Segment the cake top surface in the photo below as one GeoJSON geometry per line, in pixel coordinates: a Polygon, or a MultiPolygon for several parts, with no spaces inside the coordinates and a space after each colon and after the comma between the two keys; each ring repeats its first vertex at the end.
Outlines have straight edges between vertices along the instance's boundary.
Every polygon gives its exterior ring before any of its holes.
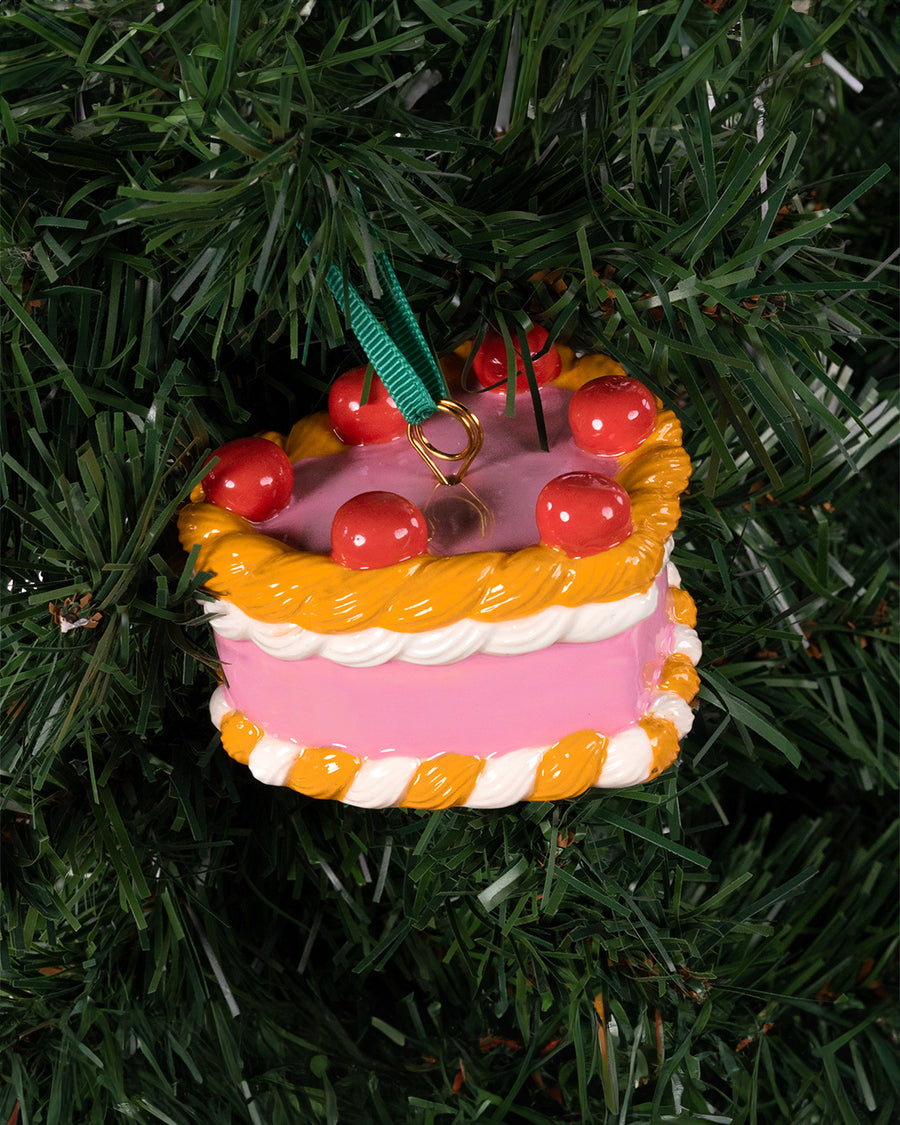
{"type": "MultiPolygon", "coordinates": [[[[561,346],[562,372],[540,391],[550,451],[541,451],[530,395],[517,394],[514,418],[505,417],[504,394],[453,395],[482,421],[486,441],[461,484],[440,486],[405,437],[381,444],[347,445],[336,436],[327,413],[302,419],[288,435],[263,435],[284,449],[294,468],[290,505],[270,519],[255,523],[207,501],[201,484],[178,519],[182,543],[189,550],[199,543],[198,569],[213,572],[207,589],[261,621],[293,623],[321,633],[349,632],[375,626],[406,632],[426,631],[461,619],[512,620],[556,604],[569,606],[615,600],[647,590],[663,563],[665,543],[680,518],[679,498],[691,473],[677,418],[658,404],[654,429],[635,451],[614,458],[587,452],[574,441],[567,417],[573,391],[601,375],[624,374],[619,366],[604,356],[578,357],[561,346]],[[535,501],[547,482],[574,471],[613,477],[630,498],[632,527],[625,541],[586,557],[573,557],[541,541],[535,522],[535,501]],[[341,565],[330,555],[332,518],[344,502],[370,490],[386,490],[407,498],[421,509],[428,523],[428,553],[390,565],[358,570],[341,565]]],[[[455,452],[463,442],[456,419],[438,416],[423,428],[436,447],[455,452]]],[[[461,361],[456,355],[441,362],[452,386],[461,361]]]]}
{"type": "MultiPolygon", "coordinates": [[[[600,457],[577,448],[566,418],[571,392],[551,385],[541,390],[541,398],[549,451],[540,450],[537,426],[528,396],[520,396],[514,418],[505,417],[505,396],[489,393],[456,395],[454,399],[475,414],[484,428],[484,443],[460,485],[441,485],[405,436],[383,444],[349,446],[330,456],[301,458],[293,463],[294,486],[290,505],[269,520],[254,525],[260,533],[302,550],[321,553],[330,552],[332,519],[341,504],[368,490],[387,490],[409,499],[422,510],[429,526],[428,552],[437,556],[455,556],[478,551],[513,551],[539,543],[534,508],[541,488],[553,478],[570,471],[591,471],[613,476],[619,471],[618,458],[600,457]]],[[[465,442],[457,419],[441,413],[424,425],[423,432],[439,449],[456,452],[465,442]]]]}

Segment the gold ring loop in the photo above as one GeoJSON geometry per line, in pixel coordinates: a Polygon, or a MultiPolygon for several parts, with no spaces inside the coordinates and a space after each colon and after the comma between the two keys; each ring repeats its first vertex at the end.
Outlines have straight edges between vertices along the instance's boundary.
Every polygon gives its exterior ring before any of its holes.
{"type": "Polygon", "coordinates": [[[466,447],[459,452],[450,453],[437,449],[425,436],[420,425],[408,424],[407,431],[409,441],[429,467],[440,482],[447,485],[459,484],[483,444],[483,431],[480,421],[467,408],[452,400],[440,400],[437,404],[437,411],[455,416],[462,424],[468,438],[466,447]],[[460,463],[457,472],[448,477],[433,458],[445,461],[460,463]]]}

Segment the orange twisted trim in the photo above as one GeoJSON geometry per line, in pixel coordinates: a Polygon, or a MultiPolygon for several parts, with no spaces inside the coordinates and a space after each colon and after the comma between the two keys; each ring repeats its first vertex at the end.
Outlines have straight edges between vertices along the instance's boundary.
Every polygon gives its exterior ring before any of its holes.
{"type": "MultiPolygon", "coordinates": [[[[558,800],[580,796],[599,781],[606,758],[608,739],[597,731],[582,730],[563,738],[544,752],[537,767],[534,790],[525,799],[531,801],[558,800]]],[[[447,753],[420,763],[397,807],[436,810],[465,805],[487,760],[471,755],[447,753]]],[[[362,764],[361,758],[335,748],[298,748],[284,785],[306,796],[322,799],[343,800],[362,764]]],[[[647,781],[655,778],[676,759],[679,745],[678,733],[673,723],[664,717],[648,716],[638,721],[651,743],[654,758],[647,781]]],[[[247,764],[252,750],[265,733],[240,712],[232,711],[223,718],[221,729],[223,747],[231,757],[242,764],[247,764]]]]}
{"type": "Polygon", "coordinates": [[[660,691],[666,691],[677,695],[684,699],[687,703],[691,703],[699,691],[700,682],[698,673],[688,657],[681,654],[675,654],[665,659],[660,680],[657,686],[660,691]]]}
{"type": "Polygon", "coordinates": [[[697,622],[697,612],[695,603],[691,595],[684,589],[672,587],[670,591],[673,601],[671,616],[673,621],[695,629],[697,622]]]}
{"type": "MultiPolygon", "coordinates": [[[[199,544],[197,569],[213,573],[207,589],[219,598],[227,598],[251,617],[269,623],[292,623],[317,633],[334,634],[378,627],[409,633],[429,631],[465,619],[505,621],[537,613],[551,605],[575,607],[591,602],[613,601],[647,590],[663,564],[665,542],[680,520],[679,497],[687,485],[692,467],[681,443],[681,426],[672,412],[659,410],[656,429],[638,450],[622,458],[618,480],[630,494],[634,532],[626,542],[594,556],[574,560],[550,546],[538,545],[511,552],[477,552],[451,557],[426,556],[370,571],[348,571],[326,555],[304,552],[260,534],[243,517],[204,502],[200,485],[179,517],[179,534],[186,551],[199,544]]],[[[325,415],[316,415],[300,421],[286,438],[275,434],[264,435],[284,447],[290,458],[327,455],[344,447],[334,435],[325,415]]],[[[573,361],[569,352],[559,381],[572,385],[608,372],[608,358],[592,356],[573,361]]]]}

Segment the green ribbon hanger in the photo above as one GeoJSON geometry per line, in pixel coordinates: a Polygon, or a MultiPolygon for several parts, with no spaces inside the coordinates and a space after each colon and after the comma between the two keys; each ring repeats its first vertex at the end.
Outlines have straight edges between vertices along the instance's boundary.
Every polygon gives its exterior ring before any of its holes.
{"type": "MultiPolygon", "coordinates": [[[[437,411],[437,401],[448,398],[448,391],[440,368],[422,333],[386,254],[380,250],[375,254],[376,276],[383,289],[381,304],[388,327],[384,328],[352,286],[347,283],[337,266],[332,265],[327,271],[326,282],[372,366],[409,425],[420,425],[437,411]]],[[[297,225],[307,244],[311,244],[315,233],[309,226],[297,225]]]]}

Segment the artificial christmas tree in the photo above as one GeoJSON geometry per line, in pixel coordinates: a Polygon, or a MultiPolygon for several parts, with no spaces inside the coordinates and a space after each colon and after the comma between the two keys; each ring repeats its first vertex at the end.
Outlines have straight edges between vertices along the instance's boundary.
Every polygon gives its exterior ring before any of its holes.
{"type": "Polygon", "coordinates": [[[500,3],[88,2],[25,0],[2,9],[4,429],[3,1035],[1,1120],[21,1122],[572,1121],[890,1122],[897,1114],[896,895],[896,483],[895,278],[896,29],[887,3],[500,3]],[[213,448],[324,408],[333,379],[363,362],[327,281],[332,266],[377,308],[381,295],[372,228],[437,354],[498,332],[511,358],[537,322],[559,343],[610,356],[678,412],[695,468],[674,560],[699,604],[705,651],[700,709],[678,766],[648,786],[494,810],[359,810],[258,785],[224,757],[205,712],[216,660],[196,597],[203,578],[179,549],[174,525],[213,448]]]}

